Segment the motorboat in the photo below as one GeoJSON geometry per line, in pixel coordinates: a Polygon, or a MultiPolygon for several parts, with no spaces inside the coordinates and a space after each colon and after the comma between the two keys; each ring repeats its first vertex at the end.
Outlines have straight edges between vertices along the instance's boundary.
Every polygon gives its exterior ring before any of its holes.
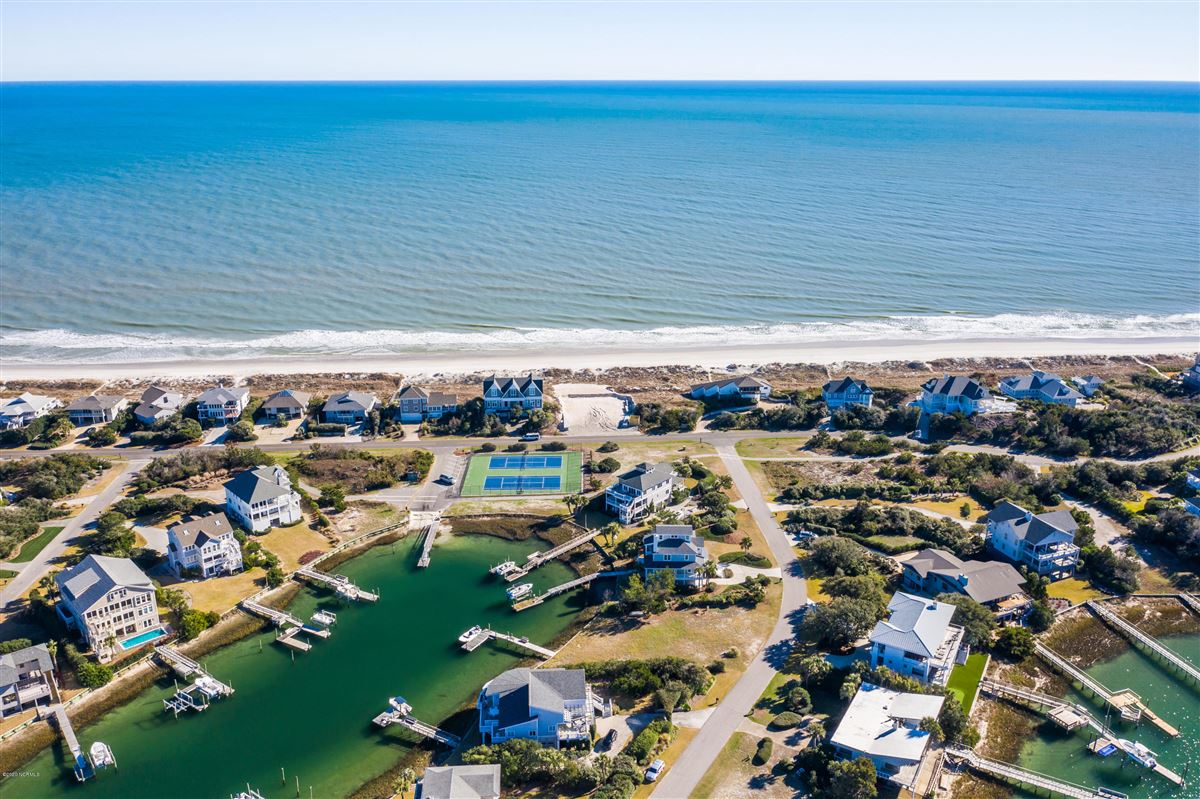
{"type": "Polygon", "coordinates": [[[521,583],[505,590],[510,600],[517,600],[523,598],[532,593],[534,587],[532,583],[521,583]]]}
{"type": "Polygon", "coordinates": [[[476,637],[476,636],[483,631],[481,626],[475,625],[458,637],[458,641],[461,643],[466,643],[476,637]]]}
{"type": "Polygon", "coordinates": [[[111,749],[107,744],[98,741],[93,743],[89,749],[89,758],[94,768],[105,768],[109,766],[116,766],[116,762],[115,757],[111,749]]]}
{"type": "Polygon", "coordinates": [[[1124,739],[1120,739],[1119,742],[1126,753],[1129,757],[1139,764],[1147,768],[1155,768],[1157,765],[1157,754],[1144,745],[1139,742],[1134,742],[1124,739]]]}
{"type": "Polygon", "coordinates": [[[493,567],[489,571],[493,574],[502,577],[506,576],[511,573],[518,570],[518,566],[515,562],[510,560],[501,563],[493,567]]]}

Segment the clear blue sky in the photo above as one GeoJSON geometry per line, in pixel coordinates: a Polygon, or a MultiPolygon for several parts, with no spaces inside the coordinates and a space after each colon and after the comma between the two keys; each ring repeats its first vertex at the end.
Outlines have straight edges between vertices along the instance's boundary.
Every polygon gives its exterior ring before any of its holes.
{"type": "Polygon", "coordinates": [[[688,2],[195,2],[172,0],[153,2],[72,2],[1,0],[0,5],[0,79],[8,81],[65,80],[151,80],[720,79],[820,80],[825,79],[1022,79],[1199,80],[1200,76],[1200,2],[896,2],[892,3],[688,2]]]}

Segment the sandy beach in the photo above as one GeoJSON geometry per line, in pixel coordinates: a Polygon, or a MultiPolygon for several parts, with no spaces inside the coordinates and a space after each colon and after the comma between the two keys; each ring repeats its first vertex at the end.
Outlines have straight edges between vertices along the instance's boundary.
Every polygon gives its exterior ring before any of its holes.
{"type": "Polygon", "coordinates": [[[324,374],[376,372],[402,374],[412,379],[443,378],[453,375],[546,369],[603,370],[624,367],[682,366],[722,370],[733,365],[743,368],[782,363],[832,364],[1002,358],[1026,359],[1061,356],[1106,356],[1193,355],[1200,346],[1200,337],[1103,338],[1087,339],[1030,338],[937,340],[893,340],[692,348],[606,348],[602,341],[592,347],[576,349],[432,353],[385,355],[203,360],[90,364],[0,363],[0,382],[85,379],[102,380],[192,379],[217,376],[239,379],[258,374],[324,374]]]}

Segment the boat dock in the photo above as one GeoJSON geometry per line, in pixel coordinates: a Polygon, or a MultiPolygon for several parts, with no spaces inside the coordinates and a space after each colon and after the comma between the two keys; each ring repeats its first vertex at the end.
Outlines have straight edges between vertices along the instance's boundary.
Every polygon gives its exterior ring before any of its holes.
{"type": "Polygon", "coordinates": [[[325,573],[308,566],[302,566],[294,574],[324,585],[333,589],[339,596],[352,601],[361,601],[376,602],[379,598],[378,594],[361,589],[343,575],[325,573]]]}
{"type": "Polygon", "coordinates": [[[1196,613],[1200,614],[1200,600],[1188,593],[1181,593],[1179,596],[1180,600],[1188,607],[1196,613]]]}
{"type": "Polygon", "coordinates": [[[579,577],[553,587],[538,595],[513,603],[513,610],[519,612],[536,606],[555,596],[589,584],[599,577],[620,576],[630,574],[633,570],[616,570],[597,572],[579,577]]]}
{"type": "Polygon", "coordinates": [[[374,725],[384,728],[393,725],[399,725],[423,737],[452,748],[457,748],[461,741],[459,737],[417,719],[412,714],[412,708],[406,703],[402,697],[395,697],[389,700],[389,704],[392,709],[377,715],[373,720],[374,725]]]}
{"type": "Polygon", "coordinates": [[[505,642],[516,648],[536,655],[547,660],[555,655],[555,651],[533,643],[526,638],[498,632],[486,628],[481,630],[461,644],[461,648],[467,652],[473,652],[487,642],[491,640],[497,640],[505,642]]]}
{"type": "MultiPolygon", "coordinates": [[[[284,611],[277,610],[250,600],[244,600],[240,605],[245,611],[267,619],[283,630],[276,635],[276,642],[296,651],[307,652],[313,648],[311,644],[299,638],[301,633],[327,640],[331,635],[331,631],[324,627],[313,626],[284,611]]],[[[328,626],[330,617],[336,621],[336,616],[324,611],[318,611],[314,616],[314,620],[321,624],[328,626]]]]}
{"type": "Polygon", "coordinates": [[[599,532],[589,529],[571,539],[548,550],[536,552],[529,555],[525,564],[504,576],[507,581],[511,582],[521,578],[530,572],[559,556],[590,542],[599,532]]]}
{"type": "Polygon", "coordinates": [[[1088,788],[1033,771],[1002,762],[985,758],[964,747],[948,746],[945,750],[946,757],[965,764],[975,770],[1008,782],[1072,799],[1128,799],[1126,794],[1104,788],[1088,788]]]}
{"type": "Polygon", "coordinates": [[[425,568],[429,566],[431,561],[431,554],[432,546],[435,540],[440,521],[435,521],[426,525],[422,531],[422,543],[420,555],[417,564],[419,568],[425,568]]]}
{"type": "Polygon", "coordinates": [[[199,712],[207,708],[210,701],[232,695],[235,691],[231,686],[216,679],[197,662],[167,645],[154,648],[154,655],[183,679],[193,679],[192,683],[177,689],[175,695],[163,699],[164,709],[173,712],[177,718],[181,712],[191,710],[199,712]]]}
{"type": "Polygon", "coordinates": [[[278,626],[290,625],[301,628],[305,624],[299,619],[284,611],[274,609],[251,600],[243,600],[239,605],[246,611],[264,618],[278,626]]]}
{"type": "Polygon", "coordinates": [[[1168,735],[1174,737],[1179,736],[1179,731],[1152,712],[1137,694],[1128,689],[1113,692],[1064,658],[1039,641],[1035,641],[1035,652],[1050,665],[1119,712],[1123,720],[1137,723],[1144,717],[1168,735]]]}
{"type": "Polygon", "coordinates": [[[1200,684],[1200,669],[1164,646],[1156,640],[1102,604],[1090,599],[1084,604],[1104,621],[1119,630],[1136,643],[1139,643],[1160,659],[1188,677],[1196,683],[1200,684]]]}
{"type": "Polygon", "coordinates": [[[72,756],[72,766],[77,780],[82,782],[94,776],[94,768],[85,756],[65,709],[61,703],[56,703],[42,708],[38,708],[39,715],[45,713],[53,724],[57,727],[72,756]]]}

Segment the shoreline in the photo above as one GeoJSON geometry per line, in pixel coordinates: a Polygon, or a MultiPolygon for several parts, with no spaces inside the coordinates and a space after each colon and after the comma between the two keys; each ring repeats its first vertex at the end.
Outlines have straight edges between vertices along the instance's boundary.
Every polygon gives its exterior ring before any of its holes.
{"type": "Polygon", "coordinates": [[[1157,336],[1136,338],[1061,338],[895,339],[717,346],[625,347],[597,347],[405,354],[260,357],[239,359],[202,360],[198,359],[119,363],[12,363],[0,360],[0,382],[29,380],[195,378],[219,376],[242,378],[260,374],[331,374],[341,372],[377,372],[402,374],[414,378],[442,377],[451,374],[552,369],[593,370],[638,367],[684,366],[723,369],[734,363],[744,367],[776,363],[806,363],[819,365],[921,361],[951,358],[1026,358],[1066,356],[1108,356],[1193,355],[1200,344],[1200,336],[1157,336]]]}

